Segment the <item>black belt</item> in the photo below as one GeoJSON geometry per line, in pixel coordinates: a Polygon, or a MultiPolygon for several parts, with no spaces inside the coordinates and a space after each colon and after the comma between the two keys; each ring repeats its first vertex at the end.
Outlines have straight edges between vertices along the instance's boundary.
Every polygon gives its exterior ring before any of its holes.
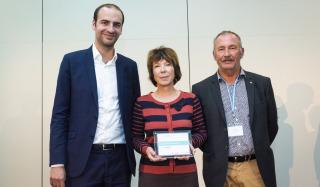
{"type": "Polygon", "coordinates": [[[231,162],[245,162],[251,160],[256,159],[256,156],[254,155],[245,155],[247,156],[242,156],[228,157],[228,161],[231,162]]]}
{"type": "Polygon", "coordinates": [[[93,144],[92,149],[92,150],[101,151],[108,150],[112,150],[119,147],[126,145],[124,144],[93,144]]]}

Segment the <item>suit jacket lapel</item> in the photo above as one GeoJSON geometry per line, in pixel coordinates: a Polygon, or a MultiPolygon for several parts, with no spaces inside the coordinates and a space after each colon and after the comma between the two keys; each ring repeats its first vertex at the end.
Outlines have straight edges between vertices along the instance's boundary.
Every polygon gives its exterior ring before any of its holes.
{"type": "Polygon", "coordinates": [[[217,75],[217,73],[215,73],[212,78],[211,90],[213,94],[214,97],[213,98],[215,99],[218,109],[220,113],[220,114],[225,122],[226,122],[225,112],[224,109],[222,100],[221,96],[220,87],[217,75]]]}
{"type": "Polygon", "coordinates": [[[246,78],[245,80],[247,92],[249,108],[250,122],[250,126],[252,126],[253,115],[254,111],[254,94],[255,96],[254,92],[255,92],[254,86],[255,82],[252,79],[252,78],[249,73],[245,71],[246,78]]]}
{"type": "Polygon", "coordinates": [[[95,70],[94,62],[93,58],[92,47],[88,48],[90,49],[85,50],[85,56],[83,60],[84,60],[85,65],[89,80],[90,84],[90,85],[95,103],[97,108],[98,108],[98,101],[97,86],[95,70]]]}

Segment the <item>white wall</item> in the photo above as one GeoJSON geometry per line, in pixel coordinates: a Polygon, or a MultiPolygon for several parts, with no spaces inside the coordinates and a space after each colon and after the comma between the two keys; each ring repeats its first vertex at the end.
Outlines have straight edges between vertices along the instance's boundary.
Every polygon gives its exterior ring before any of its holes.
{"type": "Polygon", "coordinates": [[[0,187],[23,186],[41,186],[42,172],[42,118],[42,84],[41,35],[41,0],[31,0],[29,1],[11,1],[1,2],[0,11],[0,90],[0,187]]]}
{"type": "MultiPolygon", "coordinates": [[[[109,2],[119,5],[125,13],[125,21],[122,35],[116,46],[117,51],[137,61],[139,69],[142,94],[155,90],[147,78],[146,59],[147,53],[150,49],[163,45],[173,48],[178,54],[183,75],[182,80],[176,85],[179,90],[190,91],[189,86],[211,75],[218,69],[212,57],[212,40],[221,30],[233,30],[241,36],[245,51],[242,63],[244,69],[271,77],[279,111],[279,133],[273,145],[275,155],[278,185],[282,187],[318,186],[320,178],[320,162],[314,158],[320,158],[320,89],[317,76],[320,66],[318,58],[320,49],[320,2],[316,0],[299,1],[295,0],[262,1],[246,0],[241,1],[233,0],[200,0],[164,0],[160,1],[140,0],[134,1],[114,0],[109,2]]],[[[91,28],[92,17],[95,8],[107,1],[97,0],[88,1],[70,0],[60,0],[52,1],[46,0],[14,1],[4,0],[0,9],[1,30],[0,41],[0,115],[0,186],[49,186],[49,127],[59,65],[65,53],[90,47],[94,39],[94,33],[91,28]]],[[[201,174],[201,151],[197,150],[196,157],[199,169],[200,186],[204,186],[201,174]]],[[[132,182],[133,186],[138,186],[136,177],[132,182]]]]}

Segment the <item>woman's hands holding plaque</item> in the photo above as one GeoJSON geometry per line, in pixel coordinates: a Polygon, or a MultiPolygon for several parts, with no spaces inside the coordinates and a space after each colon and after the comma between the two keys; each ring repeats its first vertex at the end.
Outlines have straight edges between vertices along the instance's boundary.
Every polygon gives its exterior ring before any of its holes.
{"type": "Polygon", "coordinates": [[[150,161],[155,162],[162,161],[166,160],[166,158],[156,157],[156,153],[152,147],[148,147],[146,151],[146,154],[150,161]]]}
{"type": "MultiPolygon", "coordinates": [[[[180,157],[175,157],[175,159],[182,160],[189,160],[189,157],[191,156],[178,156],[180,157]]],[[[193,154],[194,155],[196,151],[192,145],[193,144],[190,144],[190,148],[193,154]]]]}

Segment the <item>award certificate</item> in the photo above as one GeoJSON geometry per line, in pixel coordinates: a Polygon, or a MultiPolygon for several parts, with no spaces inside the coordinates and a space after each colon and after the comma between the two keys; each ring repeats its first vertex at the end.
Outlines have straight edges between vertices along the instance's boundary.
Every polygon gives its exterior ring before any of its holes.
{"type": "Polygon", "coordinates": [[[157,156],[157,157],[172,158],[179,156],[192,156],[192,152],[190,147],[191,137],[191,132],[189,131],[176,131],[170,132],[156,131],[158,132],[154,132],[155,145],[154,146],[157,156]]]}

